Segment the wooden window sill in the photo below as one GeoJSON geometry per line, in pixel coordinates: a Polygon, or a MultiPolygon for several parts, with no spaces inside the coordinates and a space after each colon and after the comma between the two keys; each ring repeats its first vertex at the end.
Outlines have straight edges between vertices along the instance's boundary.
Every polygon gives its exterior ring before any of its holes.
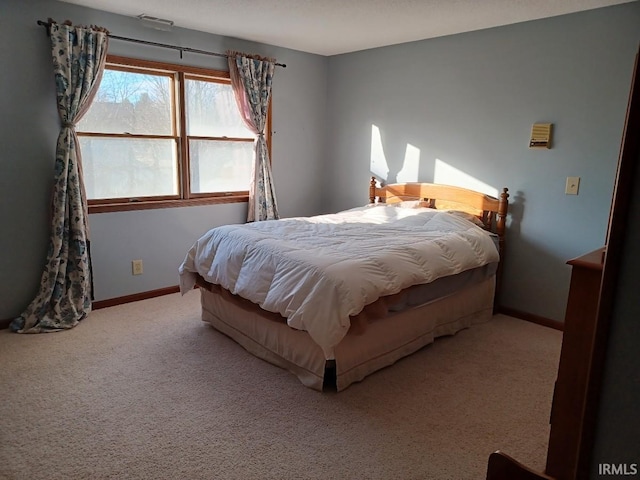
{"type": "Polygon", "coordinates": [[[248,195],[234,195],[230,196],[204,197],[188,199],[154,200],[130,202],[102,204],[89,204],[88,209],[90,214],[124,211],[170,208],[218,204],[237,203],[248,202],[248,195]]]}

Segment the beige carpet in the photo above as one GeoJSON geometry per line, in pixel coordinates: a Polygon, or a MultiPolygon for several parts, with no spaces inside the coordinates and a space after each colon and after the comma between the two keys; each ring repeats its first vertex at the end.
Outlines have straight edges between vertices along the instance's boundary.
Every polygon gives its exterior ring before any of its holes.
{"type": "Polygon", "coordinates": [[[0,479],[430,479],[447,480],[484,479],[488,454],[499,448],[540,471],[544,466],[549,429],[548,419],[561,342],[561,332],[498,314],[489,322],[440,340],[340,393],[320,393],[306,388],[291,374],[249,355],[239,346],[199,320],[199,293],[194,291],[183,297],[176,294],[96,311],[73,330],[51,334],[19,335],[0,330],[0,479]]]}

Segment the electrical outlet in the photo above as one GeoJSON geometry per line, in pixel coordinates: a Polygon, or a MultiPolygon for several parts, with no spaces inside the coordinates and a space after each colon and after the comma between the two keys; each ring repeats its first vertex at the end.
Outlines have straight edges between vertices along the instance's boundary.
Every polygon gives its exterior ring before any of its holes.
{"type": "Polygon", "coordinates": [[[143,273],[143,262],[140,258],[139,260],[133,260],[132,263],[132,275],[142,275],[143,273]]]}
{"type": "Polygon", "coordinates": [[[565,194],[570,195],[578,195],[579,184],[580,182],[580,177],[567,177],[566,181],[565,194]]]}

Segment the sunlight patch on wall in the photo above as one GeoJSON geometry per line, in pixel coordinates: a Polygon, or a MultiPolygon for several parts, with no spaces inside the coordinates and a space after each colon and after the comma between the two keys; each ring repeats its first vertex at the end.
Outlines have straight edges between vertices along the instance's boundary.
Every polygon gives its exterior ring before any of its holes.
{"type": "Polygon", "coordinates": [[[435,160],[434,179],[434,183],[444,184],[462,187],[472,189],[494,197],[498,197],[498,189],[489,185],[466,173],[436,158],[435,160]]]}
{"type": "Polygon", "coordinates": [[[376,125],[372,124],[371,139],[371,148],[370,171],[371,173],[379,178],[386,180],[389,170],[383,147],[379,128],[376,125]]]}
{"type": "Polygon", "coordinates": [[[418,178],[420,161],[420,149],[410,144],[407,144],[403,166],[397,175],[397,183],[412,182],[417,182],[418,178]]]}
{"type": "Polygon", "coordinates": [[[380,130],[378,126],[372,123],[371,138],[371,147],[370,172],[379,178],[396,182],[417,182],[418,180],[420,161],[420,149],[408,143],[405,150],[405,154],[401,170],[397,173],[396,178],[389,179],[390,170],[385,153],[380,130]]]}

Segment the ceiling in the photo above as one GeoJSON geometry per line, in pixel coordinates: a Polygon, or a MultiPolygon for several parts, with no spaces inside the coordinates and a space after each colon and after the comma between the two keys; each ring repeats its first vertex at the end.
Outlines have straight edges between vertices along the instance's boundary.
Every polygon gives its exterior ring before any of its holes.
{"type": "Polygon", "coordinates": [[[173,21],[176,26],[288,48],[327,56],[516,23],[629,2],[635,0],[132,0],[62,0],[66,2],[129,16],[144,14],[173,21]]]}

